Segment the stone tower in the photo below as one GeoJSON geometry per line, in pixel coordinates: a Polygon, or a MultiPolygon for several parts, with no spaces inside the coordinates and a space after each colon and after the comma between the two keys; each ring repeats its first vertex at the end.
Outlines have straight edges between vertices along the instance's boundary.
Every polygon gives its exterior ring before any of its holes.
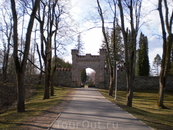
{"type": "Polygon", "coordinates": [[[106,50],[104,49],[100,49],[100,55],[93,55],[89,54],[83,55],[78,55],[79,50],[73,49],[72,51],[71,49],[72,59],[72,79],[73,85],[71,86],[80,86],[81,84],[81,72],[82,70],[87,68],[91,68],[96,71],[95,82],[95,86],[101,88],[105,87],[104,86],[104,71],[106,55],[106,50]]]}

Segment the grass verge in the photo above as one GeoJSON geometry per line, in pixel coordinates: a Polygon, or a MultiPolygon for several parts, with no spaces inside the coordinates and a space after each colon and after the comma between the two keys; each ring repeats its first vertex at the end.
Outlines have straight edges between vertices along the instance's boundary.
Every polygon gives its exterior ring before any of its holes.
{"type": "Polygon", "coordinates": [[[70,92],[71,88],[63,87],[55,87],[55,95],[50,97],[50,99],[43,100],[43,86],[38,86],[34,88],[37,90],[37,93],[28,100],[25,104],[26,112],[21,113],[17,113],[16,111],[16,107],[14,108],[9,109],[8,111],[2,114],[0,114],[0,129],[6,130],[11,129],[12,129],[18,125],[20,125],[20,122],[26,118],[33,117],[38,115],[49,109],[51,107],[55,105],[62,100],[63,96],[64,97],[70,92]]]}
{"type": "Polygon", "coordinates": [[[158,91],[154,90],[138,90],[134,92],[133,105],[133,107],[129,107],[125,105],[126,101],[126,91],[118,91],[117,94],[117,100],[114,100],[114,94],[113,96],[109,96],[107,93],[107,90],[101,89],[99,89],[100,93],[107,98],[107,99],[121,107],[123,109],[127,111],[150,126],[153,128],[157,130],[169,130],[173,129],[173,92],[166,92],[165,94],[164,103],[167,108],[168,109],[159,109],[156,105],[158,95],[158,91]]]}

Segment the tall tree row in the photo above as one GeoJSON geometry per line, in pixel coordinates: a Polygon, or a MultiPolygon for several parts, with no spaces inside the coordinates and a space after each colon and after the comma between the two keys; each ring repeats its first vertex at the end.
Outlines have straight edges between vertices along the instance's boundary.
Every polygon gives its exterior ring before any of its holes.
{"type": "Polygon", "coordinates": [[[149,76],[150,68],[149,64],[148,49],[148,40],[146,35],[145,37],[145,35],[141,33],[140,35],[139,42],[138,57],[137,67],[138,69],[137,75],[142,76],[149,76]]]}
{"type": "Polygon", "coordinates": [[[45,80],[44,87],[44,95],[43,99],[49,99],[50,97],[50,87],[51,89],[51,95],[53,95],[53,86],[52,81],[53,83],[53,78],[56,68],[56,63],[53,64],[54,66],[51,65],[53,56],[57,57],[57,53],[58,47],[63,45],[63,42],[62,44],[61,39],[63,39],[67,38],[67,34],[71,32],[69,30],[71,29],[70,24],[65,21],[64,19],[67,17],[69,17],[69,15],[67,12],[66,5],[65,1],[61,1],[57,0],[53,1],[47,0],[42,0],[38,10],[38,14],[37,14],[36,18],[39,24],[40,35],[41,51],[41,56],[43,60],[44,64],[44,69],[45,77],[44,82],[45,80]]]}
{"type": "MultiPolygon", "coordinates": [[[[4,81],[6,81],[7,73],[12,74],[16,73],[17,81],[17,111],[21,112],[25,111],[25,94],[24,79],[27,74],[35,74],[36,69],[40,70],[40,78],[39,85],[41,82],[41,76],[44,72],[45,76],[44,95],[43,99],[48,99],[50,96],[50,94],[53,95],[53,79],[56,67],[60,64],[58,60],[54,60],[53,64],[53,57],[57,57],[58,53],[62,53],[65,48],[64,46],[68,44],[73,40],[72,35],[74,35],[75,29],[76,26],[73,26],[74,22],[73,22],[69,12],[69,7],[68,1],[64,0],[61,1],[57,0],[52,1],[50,0],[35,0],[30,1],[26,0],[21,1],[11,0],[9,2],[3,1],[3,6],[1,9],[1,17],[2,21],[0,21],[0,33],[2,45],[2,55],[0,54],[2,58],[3,66],[3,73],[4,81]],[[38,57],[40,66],[38,66],[36,62],[36,57],[38,57]],[[10,49],[13,50],[13,56],[11,56],[10,49]],[[49,89],[51,87],[51,93],[50,93],[49,89]],[[40,37],[37,36],[40,32],[40,37]],[[37,52],[38,56],[35,53],[37,52]]],[[[66,64],[69,66],[71,64],[66,64]]]]}
{"type": "Polygon", "coordinates": [[[116,42],[117,41],[113,40],[113,65],[111,61],[110,54],[109,41],[106,32],[106,26],[105,21],[107,20],[112,23],[113,23],[113,38],[115,38],[115,32],[116,32],[115,28],[116,24],[118,24],[122,33],[124,45],[125,57],[126,80],[127,82],[127,91],[126,102],[127,106],[132,106],[133,92],[135,74],[136,54],[136,44],[140,21],[141,12],[142,0],[131,0],[127,1],[123,0],[124,1],[118,0],[110,0],[106,3],[112,6],[109,7],[112,9],[110,9],[113,13],[112,21],[109,20],[111,19],[105,19],[105,12],[101,6],[101,1],[97,0],[98,10],[99,15],[101,19],[103,36],[106,44],[107,53],[108,61],[108,66],[110,74],[109,94],[110,95],[112,95],[114,86],[115,86],[115,72],[116,65],[115,61],[117,61],[116,56],[115,50],[116,46],[116,42]],[[117,4],[119,8],[120,21],[121,19],[120,26],[117,19],[117,18],[117,4]],[[123,12],[127,12],[126,14],[126,18],[130,21],[130,25],[128,29],[126,24],[125,13],[123,12]]]}

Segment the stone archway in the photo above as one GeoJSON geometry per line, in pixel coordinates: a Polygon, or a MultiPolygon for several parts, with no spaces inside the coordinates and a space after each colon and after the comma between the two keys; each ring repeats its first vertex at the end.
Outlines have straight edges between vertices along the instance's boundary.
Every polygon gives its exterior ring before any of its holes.
{"type": "Polygon", "coordinates": [[[95,82],[95,86],[98,87],[103,88],[104,86],[104,71],[106,55],[106,50],[104,49],[100,49],[100,55],[93,55],[89,54],[83,55],[78,55],[78,50],[74,49],[71,51],[72,57],[72,81],[74,85],[72,86],[78,86],[78,88],[81,84],[81,72],[80,74],[81,70],[82,70],[86,68],[91,68],[96,71],[95,82]]]}

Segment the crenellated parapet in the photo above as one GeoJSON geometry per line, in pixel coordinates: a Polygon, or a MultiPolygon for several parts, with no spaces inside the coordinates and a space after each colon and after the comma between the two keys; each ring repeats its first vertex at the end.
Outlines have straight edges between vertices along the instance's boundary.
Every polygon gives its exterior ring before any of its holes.
{"type": "Polygon", "coordinates": [[[71,68],[57,68],[56,71],[61,72],[71,72],[71,68]]]}
{"type": "Polygon", "coordinates": [[[76,49],[72,49],[71,52],[72,55],[78,55],[79,51],[76,49]]]}
{"type": "Polygon", "coordinates": [[[77,54],[80,52],[78,50],[74,49],[72,49],[71,52],[72,56],[72,60],[74,64],[77,62],[85,62],[83,61],[89,62],[87,61],[93,62],[104,61],[105,59],[106,53],[106,49],[100,49],[100,55],[90,55],[92,54],[81,55],[77,54]]]}
{"type": "Polygon", "coordinates": [[[100,49],[100,55],[106,55],[106,49],[100,49]]]}
{"type": "Polygon", "coordinates": [[[78,62],[91,61],[89,62],[96,61],[100,61],[100,56],[99,55],[95,55],[88,54],[84,55],[77,55],[76,57],[76,61],[78,62]]]}

